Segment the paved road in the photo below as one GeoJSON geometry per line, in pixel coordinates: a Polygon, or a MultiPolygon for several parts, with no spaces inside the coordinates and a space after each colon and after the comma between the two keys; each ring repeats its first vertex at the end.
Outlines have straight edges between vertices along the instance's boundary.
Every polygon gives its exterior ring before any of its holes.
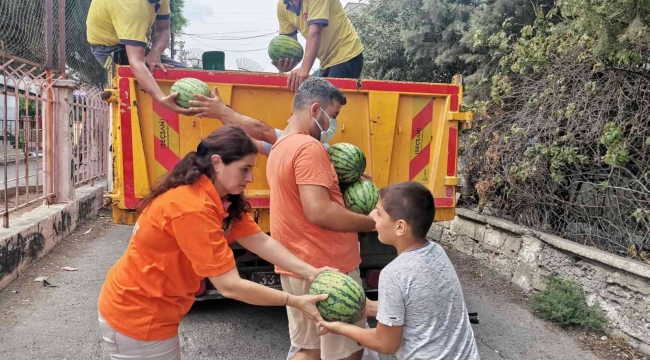
{"type": "MultiPolygon", "coordinates": [[[[0,294],[0,359],[107,359],[102,348],[97,322],[96,300],[107,269],[124,252],[132,227],[110,225],[110,213],[104,213],[104,217],[84,225],[41,261],[27,269],[26,273],[0,294]],[[59,287],[45,288],[33,279],[43,275],[49,276],[48,281],[59,287]],[[67,272],[61,269],[64,265],[79,268],[78,272],[67,272]]],[[[597,360],[593,354],[581,350],[576,342],[562,331],[532,316],[517,299],[518,293],[505,282],[466,256],[452,251],[448,252],[459,272],[470,310],[480,311],[481,324],[473,326],[483,360],[515,359],[520,360],[554,359],[571,360],[597,360]]],[[[183,322],[180,331],[184,359],[285,359],[289,344],[285,308],[255,307],[233,301],[197,302],[183,322]]],[[[393,357],[381,357],[385,360],[393,357]]]]}
{"type": "MultiPolygon", "coordinates": [[[[20,180],[19,185],[24,187],[27,183],[25,178],[26,174],[26,170],[29,177],[29,186],[36,186],[36,176],[38,173],[39,177],[38,182],[39,186],[43,186],[43,163],[40,157],[38,161],[34,158],[20,164],[12,163],[6,164],[7,170],[7,188],[14,188],[16,185],[16,167],[18,167],[18,177],[20,180]]],[[[5,164],[0,164],[0,190],[4,190],[5,182],[5,164]]]]}

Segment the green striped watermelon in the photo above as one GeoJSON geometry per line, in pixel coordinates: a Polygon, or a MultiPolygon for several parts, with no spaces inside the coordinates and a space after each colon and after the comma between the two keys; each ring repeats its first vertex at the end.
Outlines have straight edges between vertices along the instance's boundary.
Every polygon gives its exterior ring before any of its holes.
{"type": "Polygon", "coordinates": [[[365,171],[366,167],[366,157],[360,148],[350,143],[337,143],[329,147],[328,154],[337,174],[338,178],[340,184],[351,184],[359,180],[365,171]]]}
{"type": "Polygon", "coordinates": [[[203,95],[207,97],[211,97],[211,91],[208,85],[202,81],[194,78],[182,78],[174,83],[171,88],[171,93],[177,92],[179,93],[175,100],[178,105],[184,108],[190,108],[189,100],[196,100],[192,95],[197,94],[203,95]]]}
{"type": "Polygon", "coordinates": [[[289,36],[283,35],[279,35],[272,39],[269,45],[268,52],[269,55],[272,60],[277,63],[280,59],[284,58],[288,58],[293,59],[296,64],[301,61],[304,54],[304,50],[301,44],[295,39],[289,36]]]}
{"type": "Polygon", "coordinates": [[[316,306],[324,320],[329,321],[340,321],[353,324],[359,321],[364,310],[366,301],[365,293],[362,286],[352,278],[346,274],[336,271],[328,270],[318,275],[310,287],[310,295],[328,294],[328,298],[317,303],[316,306]]]}
{"type": "Polygon", "coordinates": [[[346,188],[343,194],[345,206],[352,211],[362,214],[368,215],[375,207],[379,199],[379,188],[371,182],[366,180],[360,180],[346,188]]]}

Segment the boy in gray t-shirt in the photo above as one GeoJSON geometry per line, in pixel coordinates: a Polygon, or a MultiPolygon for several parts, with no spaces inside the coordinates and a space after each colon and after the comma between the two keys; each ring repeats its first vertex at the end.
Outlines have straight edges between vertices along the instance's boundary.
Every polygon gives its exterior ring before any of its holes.
{"type": "Polygon", "coordinates": [[[379,282],[379,302],[367,300],[364,316],[376,317],[378,322],[376,329],[365,329],[340,322],[320,322],[323,332],[331,332],[349,337],[366,347],[387,354],[396,354],[399,360],[478,360],[479,356],[473,332],[469,320],[460,282],[452,265],[444,250],[438,244],[427,241],[426,236],[433,221],[435,212],[433,196],[427,188],[416,182],[402,182],[383,188],[380,192],[380,200],[373,213],[380,242],[396,247],[398,256],[381,271],[379,282]]]}

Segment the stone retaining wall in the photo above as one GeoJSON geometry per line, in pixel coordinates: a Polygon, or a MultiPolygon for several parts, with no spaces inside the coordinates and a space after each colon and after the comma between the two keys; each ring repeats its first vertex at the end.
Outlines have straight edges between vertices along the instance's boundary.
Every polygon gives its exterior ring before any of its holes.
{"type": "Polygon", "coordinates": [[[96,186],[84,186],[75,190],[75,200],[65,203],[50,205],[43,205],[15,219],[11,219],[11,225],[8,229],[0,228],[0,292],[16,279],[29,264],[40,259],[47,254],[62,241],[81,224],[87,220],[96,217],[98,211],[103,205],[103,194],[106,188],[106,180],[98,182],[96,186]]]}
{"type": "Polygon", "coordinates": [[[646,354],[650,354],[650,266],[645,264],[547,234],[532,230],[498,218],[482,215],[466,209],[457,209],[457,215],[454,221],[435,223],[428,236],[440,243],[477,258],[483,263],[509,277],[512,282],[527,292],[545,289],[547,276],[554,273],[560,276],[574,281],[585,289],[590,304],[597,300],[606,312],[612,334],[622,335],[633,345],[646,354]]]}

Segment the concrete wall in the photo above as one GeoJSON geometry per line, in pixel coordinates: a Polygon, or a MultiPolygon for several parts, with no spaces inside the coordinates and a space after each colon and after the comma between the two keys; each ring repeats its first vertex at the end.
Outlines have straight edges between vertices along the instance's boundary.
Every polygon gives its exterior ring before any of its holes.
{"type": "Polygon", "coordinates": [[[56,246],[81,223],[96,216],[103,203],[103,196],[106,186],[106,180],[94,186],[85,186],[75,190],[75,200],[68,203],[41,206],[15,219],[11,219],[9,229],[0,228],[0,291],[9,285],[31,262],[40,259],[48,253],[56,246]]]}
{"type": "Polygon", "coordinates": [[[564,278],[571,279],[583,287],[587,293],[590,305],[596,300],[606,312],[610,322],[611,333],[622,335],[633,345],[646,354],[650,354],[650,266],[590,247],[584,246],[558,237],[535,231],[495,217],[480,215],[475,212],[464,209],[457,209],[457,216],[453,221],[436,223],[431,229],[429,234],[435,241],[477,258],[486,265],[509,277],[513,283],[528,292],[544,289],[549,275],[554,273],[564,278]]]}

